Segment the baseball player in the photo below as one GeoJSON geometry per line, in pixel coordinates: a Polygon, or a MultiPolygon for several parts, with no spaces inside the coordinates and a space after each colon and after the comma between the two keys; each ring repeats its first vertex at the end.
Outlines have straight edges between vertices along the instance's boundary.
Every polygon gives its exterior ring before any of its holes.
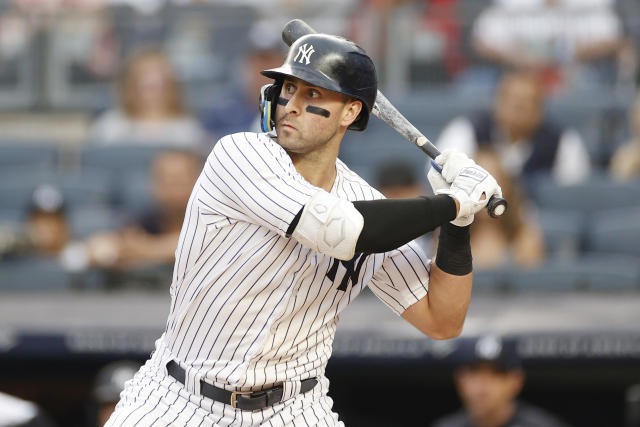
{"type": "Polygon", "coordinates": [[[191,194],[178,245],[171,287],[171,307],[166,327],[150,359],[127,385],[107,426],[249,426],[257,425],[342,426],[327,394],[330,383],[324,374],[340,314],[366,285],[391,309],[431,338],[444,339],[459,335],[469,302],[472,282],[469,225],[491,195],[502,195],[494,178],[460,152],[446,152],[437,158],[443,174],[428,172],[436,196],[387,200],[336,157],[346,129],[365,130],[377,91],[377,79],[373,62],[360,47],[348,40],[324,34],[302,36],[291,47],[282,67],[261,72],[275,82],[262,89],[263,133],[241,133],[225,136],[216,143],[191,194]],[[442,225],[436,258],[433,264],[412,240],[442,225]]]}

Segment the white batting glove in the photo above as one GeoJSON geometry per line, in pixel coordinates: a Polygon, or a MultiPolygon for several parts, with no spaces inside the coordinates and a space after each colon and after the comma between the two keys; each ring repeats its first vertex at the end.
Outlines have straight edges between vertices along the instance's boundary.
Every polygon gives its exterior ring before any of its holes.
{"type": "Polygon", "coordinates": [[[447,183],[452,183],[463,168],[475,165],[476,163],[460,150],[446,149],[440,155],[435,158],[435,162],[439,165],[442,170],[441,175],[447,183]]]}
{"type": "Polygon", "coordinates": [[[485,207],[492,196],[502,197],[502,192],[500,187],[492,176],[483,168],[475,164],[471,166],[463,167],[453,181],[449,189],[441,189],[436,191],[436,194],[446,194],[456,199],[459,203],[459,209],[456,221],[464,217],[471,216],[478,212],[485,207]],[[484,199],[481,198],[485,195],[484,199]]]}
{"type": "MultiPolygon", "coordinates": [[[[432,166],[427,173],[427,177],[430,184],[432,188],[434,194],[442,194],[446,191],[450,191],[451,184],[448,184],[440,173],[432,166]]],[[[472,214],[470,215],[462,216],[458,215],[451,223],[454,225],[462,227],[470,225],[474,219],[474,215],[472,214]]]]}

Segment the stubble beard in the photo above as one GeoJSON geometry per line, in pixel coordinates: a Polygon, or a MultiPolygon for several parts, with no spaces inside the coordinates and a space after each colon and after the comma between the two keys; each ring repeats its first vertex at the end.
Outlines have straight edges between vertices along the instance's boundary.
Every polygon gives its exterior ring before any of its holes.
{"type": "Polygon", "coordinates": [[[285,116],[276,123],[276,129],[278,137],[277,139],[279,144],[289,153],[302,154],[306,154],[319,148],[326,146],[326,144],[334,138],[337,133],[337,128],[332,131],[330,135],[326,136],[321,135],[317,136],[313,136],[313,140],[304,137],[298,128],[294,131],[288,129],[284,131],[282,130],[281,123],[286,116],[285,116]],[[285,134],[289,132],[289,136],[285,134]]]}

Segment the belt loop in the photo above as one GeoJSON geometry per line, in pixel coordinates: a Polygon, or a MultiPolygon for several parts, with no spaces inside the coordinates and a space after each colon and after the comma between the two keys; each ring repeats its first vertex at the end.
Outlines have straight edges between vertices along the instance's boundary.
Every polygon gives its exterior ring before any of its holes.
{"type": "Polygon", "coordinates": [[[291,381],[284,381],[282,384],[283,389],[283,393],[281,401],[284,401],[296,396],[300,393],[301,383],[300,381],[293,380],[291,381]]]}
{"type": "Polygon", "coordinates": [[[193,384],[194,393],[198,395],[201,395],[201,384],[202,376],[197,370],[194,376],[193,375],[194,379],[194,386],[193,384]]]}
{"type": "Polygon", "coordinates": [[[200,395],[200,380],[201,376],[197,372],[197,370],[190,367],[185,368],[185,387],[189,392],[193,394],[200,395]]]}

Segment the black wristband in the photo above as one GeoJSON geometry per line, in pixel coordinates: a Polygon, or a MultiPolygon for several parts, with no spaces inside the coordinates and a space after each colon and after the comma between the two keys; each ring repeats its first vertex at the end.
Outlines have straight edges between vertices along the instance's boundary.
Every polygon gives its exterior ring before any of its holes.
{"type": "Polygon", "coordinates": [[[452,275],[463,276],[472,272],[472,257],[470,243],[470,226],[460,227],[454,225],[450,223],[446,223],[440,227],[440,231],[436,258],[435,263],[442,271],[452,275]]]}

